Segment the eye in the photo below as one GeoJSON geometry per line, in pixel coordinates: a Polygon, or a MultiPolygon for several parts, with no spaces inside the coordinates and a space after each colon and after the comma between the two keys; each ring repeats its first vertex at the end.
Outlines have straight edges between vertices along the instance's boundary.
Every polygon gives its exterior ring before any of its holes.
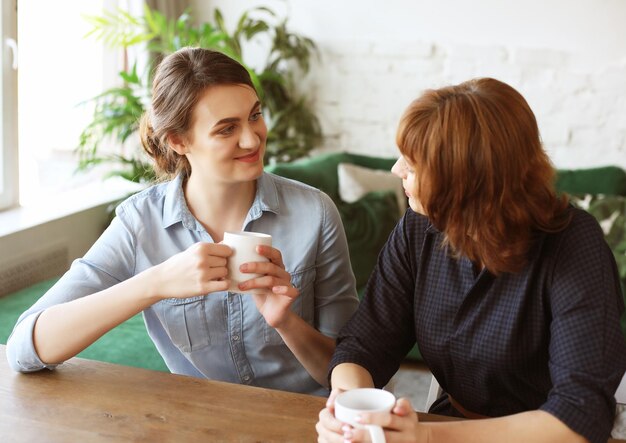
{"type": "Polygon", "coordinates": [[[407,174],[415,174],[415,170],[409,162],[404,158],[403,159],[403,163],[404,169],[407,174]]]}
{"type": "Polygon", "coordinates": [[[257,111],[250,115],[249,121],[256,121],[263,117],[261,111],[257,111]]]}
{"type": "Polygon", "coordinates": [[[233,134],[235,129],[235,125],[230,125],[222,129],[218,132],[218,134],[223,135],[231,135],[233,134]]]}

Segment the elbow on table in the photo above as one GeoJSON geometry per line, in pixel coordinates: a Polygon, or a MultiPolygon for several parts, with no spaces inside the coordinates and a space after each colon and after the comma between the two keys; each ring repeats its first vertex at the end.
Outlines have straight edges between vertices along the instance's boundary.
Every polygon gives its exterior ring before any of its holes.
{"type": "Polygon", "coordinates": [[[10,337],[7,343],[6,350],[6,357],[10,368],[16,372],[24,373],[35,372],[45,368],[53,369],[58,365],[47,365],[40,361],[37,356],[33,357],[28,357],[23,351],[22,347],[10,337]]]}

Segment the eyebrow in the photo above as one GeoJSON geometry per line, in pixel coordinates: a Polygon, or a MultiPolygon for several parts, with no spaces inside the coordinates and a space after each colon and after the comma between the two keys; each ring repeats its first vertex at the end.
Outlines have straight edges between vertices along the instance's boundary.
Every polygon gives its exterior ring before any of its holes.
{"type": "MultiPolygon", "coordinates": [[[[232,123],[240,121],[240,117],[230,117],[219,120],[213,127],[217,127],[217,126],[228,123],[232,123]]],[[[260,107],[260,101],[257,100],[252,107],[250,111],[251,114],[256,108],[260,107]]]]}

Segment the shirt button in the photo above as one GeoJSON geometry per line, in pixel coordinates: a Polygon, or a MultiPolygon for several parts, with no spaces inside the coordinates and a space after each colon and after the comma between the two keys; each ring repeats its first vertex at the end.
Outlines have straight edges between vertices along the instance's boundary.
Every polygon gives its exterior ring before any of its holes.
{"type": "Polygon", "coordinates": [[[238,336],[240,335],[235,335],[231,338],[235,341],[238,341],[240,337],[238,336]]]}
{"type": "Polygon", "coordinates": [[[250,376],[246,375],[244,377],[243,375],[243,379],[244,381],[248,381],[250,380],[250,376]]]}

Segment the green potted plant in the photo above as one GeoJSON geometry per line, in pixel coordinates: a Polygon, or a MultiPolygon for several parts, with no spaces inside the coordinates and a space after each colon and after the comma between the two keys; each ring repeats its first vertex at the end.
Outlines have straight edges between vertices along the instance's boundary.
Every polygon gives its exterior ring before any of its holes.
{"type": "Polygon", "coordinates": [[[295,71],[302,75],[308,72],[312,55],[316,54],[316,46],[311,39],[289,32],[285,18],[279,21],[271,9],[263,7],[254,8],[242,14],[234,30],[227,30],[220,9],[215,9],[212,23],[193,24],[191,13],[186,12],[176,19],[169,19],[159,12],[144,6],[144,15],[137,17],[121,10],[106,12],[101,16],[87,18],[94,27],[89,34],[111,47],[123,49],[125,55],[132,46],[144,45],[150,55],[148,65],[139,70],[136,63],[120,72],[121,85],[107,90],[91,100],[95,101],[93,120],[82,132],[77,150],[79,160],[78,169],[86,169],[99,164],[113,164],[116,168],[108,175],[118,175],[135,182],[148,183],[154,178],[152,168],[140,149],[137,134],[139,118],[149,102],[151,79],[154,65],[164,56],[186,46],[198,46],[218,50],[238,60],[248,69],[264,104],[264,112],[268,127],[268,138],[265,158],[266,164],[278,161],[287,162],[305,156],[320,143],[322,134],[319,122],[305,97],[297,94],[293,81],[295,71]],[[264,66],[251,68],[243,58],[242,44],[257,38],[265,39],[270,43],[264,66]],[[119,148],[119,153],[104,152],[101,142],[112,139],[119,148]]]}

